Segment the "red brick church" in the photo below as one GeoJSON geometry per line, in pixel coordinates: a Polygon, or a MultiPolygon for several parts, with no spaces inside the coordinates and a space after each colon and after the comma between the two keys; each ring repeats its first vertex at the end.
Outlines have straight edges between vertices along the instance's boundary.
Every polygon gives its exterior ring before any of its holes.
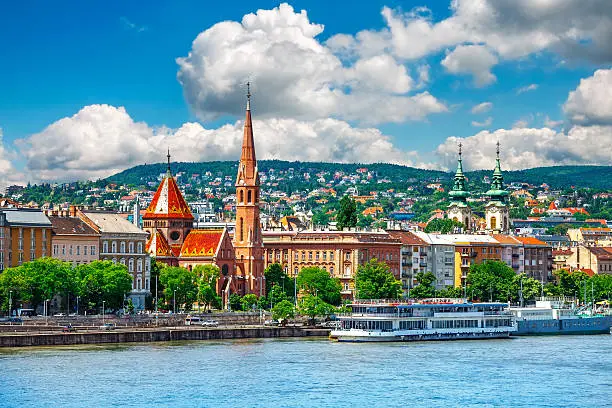
{"type": "Polygon", "coordinates": [[[157,261],[173,266],[179,266],[191,269],[197,265],[210,264],[217,265],[221,271],[221,277],[218,282],[217,291],[222,297],[225,304],[230,293],[246,294],[251,293],[259,295],[265,294],[264,271],[264,260],[259,209],[260,187],[253,135],[250,105],[250,93],[248,95],[242,149],[236,182],[236,229],[232,239],[226,228],[218,229],[193,229],[194,218],[171,172],[169,152],[167,171],[143,217],[143,229],[150,234],[145,248],[157,261]]]}

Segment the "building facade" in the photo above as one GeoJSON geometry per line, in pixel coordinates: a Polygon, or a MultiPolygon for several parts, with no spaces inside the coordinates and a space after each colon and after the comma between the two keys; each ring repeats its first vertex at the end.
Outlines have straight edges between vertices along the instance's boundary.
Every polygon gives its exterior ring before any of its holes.
{"type": "Polygon", "coordinates": [[[462,159],[461,142],[459,145],[459,155],[457,168],[452,189],[449,193],[451,200],[447,210],[447,216],[448,218],[463,224],[466,232],[473,230],[472,216],[472,212],[467,202],[467,199],[470,195],[466,187],[466,179],[462,169],[462,159]]]}
{"type": "Polygon", "coordinates": [[[401,251],[400,278],[404,292],[408,297],[410,289],[417,285],[416,276],[420,272],[424,273],[428,271],[427,253],[430,251],[429,244],[410,231],[388,230],[389,235],[401,242],[401,251]]]}
{"type": "Polygon", "coordinates": [[[500,153],[498,141],[497,148],[496,166],[494,170],[490,189],[485,194],[490,198],[485,207],[486,230],[491,233],[495,233],[508,234],[510,227],[508,200],[509,193],[504,189],[503,176],[501,169],[499,153],[500,153]]]}
{"type": "Polygon", "coordinates": [[[50,221],[42,211],[37,209],[15,208],[5,208],[0,213],[0,271],[8,267],[13,267],[18,266],[26,262],[51,255],[51,247],[52,225],[50,221]]]}
{"type": "Polygon", "coordinates": [[[99,255],[99,260],[106,260],[125,265],[133,278],[132,291],[130,295],[135,308],[139,310],[144,309],[146,296],[150,295],[151,284],[150,279],[150,271],[151,267],[149,254],[145,250],[147,239],[147,233],[138,228],[126,219],[116,213],[100,211],[78,211],[79,218],[100,234],[99,255]]]}
{"type": "Polygon", "coordinates": [[[100,234],[82,220],[76,216],[76,213],[70,214],[61,214],[56,211],[47,213],[52,225],[52,250],[51,257],[70,263],[74,266],[82,264],[86,264],[99,259],[99,252],[100,234]]]}
{"type": "Polygon", "coordinates": [[[523,258],[524,272],[527,276],[543,282],[548,282],[553,280],[553,258],[552,247],[544,242],[532,237],[516,237],[517,240],[521,242],[524,254],[523,258]]]}
{"type": "Polygon", "coordinates": [[[308,230],[304,231],[263,231],[265,267],[277,262],[289,276],[294,277],[305,267],[318,267],[329,272],[330,276],[339,279],[341,284],[341,293],[344,298],[352,298],[355,290],[354,281],[355,274],[359,266],[373,259],[385,262],[396,277],[400,278],[400,256],[401,242],[383,231],[327,231],[308,230]]]}
{"type": "Polygon", "coordinates": [[[435,284],[436,290],[444,289],[449,286],[454,286],[455,282],[455,245],[453,241],[448,239],[449,235],[435,234],[430,234],[422,232],[415,232],[416,235],[428,244],[419,254],[419,265],[426,265],[427,272],[433,273],[436,278],[435,284]]]}

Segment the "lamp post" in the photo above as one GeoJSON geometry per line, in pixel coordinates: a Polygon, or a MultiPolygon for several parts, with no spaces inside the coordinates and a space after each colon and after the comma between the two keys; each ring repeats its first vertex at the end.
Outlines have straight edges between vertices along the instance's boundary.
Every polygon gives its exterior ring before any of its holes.
{"type": "Polygon", "coordinates": [[[102,301],[103,305],[102,309],[103,327],[105,324],[105,302],[104,300],[102,301]]]}
{"type": "Polygon", "coordinates": [[[9,302],[8,313],[9,317],[11,316],[12,300],[12,295],[13,291],[11,289],[9,292],[9,302]]]}
{"type": "Polygon", "coordinates": [[[48,325],[48,314],[47,303],[49,300],[50,299],[45,299],[44,304],[45,323],[45,325],[48,325]]]}
{"type": "Polygon", "coordinates": [[[297,274],[294,274],[294,306],[297,310],[297,274]]]}
{"type": "Polygon", "coordinates": [[[79,304],[80,296],[77,296],[76,301],[76,313],[78,317],[79,314],[79,304]]]}
{"type": "Polygon", "coordinates": [[[176,314],[176,288],[173,292],[173,313],[176,314]]]}
{"type": "Polygon", "coordinates": [[[158,304],[158,275],[156,275],[155,280],[155,306],[156,318],[157,320],[158,304]]]}

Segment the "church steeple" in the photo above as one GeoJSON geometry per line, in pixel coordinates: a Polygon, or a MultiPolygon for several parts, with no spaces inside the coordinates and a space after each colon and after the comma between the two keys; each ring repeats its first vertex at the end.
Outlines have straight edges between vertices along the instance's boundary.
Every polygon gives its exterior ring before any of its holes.
{"type": "Polygon", "coordinates": [[[449,192],[449,196],[456,202],[465,203],[469,194],[466,188],[466,178],[463,172],[462,163],[462,143],[460,142],[458,146],[458,160],[457,169],[454,178],[454,182],[452,190],[449,192]]]}
{"type": "Polygon", "coordinates": [[[486,194],[493,200],[504,202],[506,198],[509,194],[504,188],[503,175],[501,170],[500,159],[500,145],[499,140],[496,145],[496,165],[493,173],[491,185],[490,190],[486,194]]]}
{"type": "Polygon", "coordinates": [[[169,148],[168,146],[167,161],[167,176],[170,177],[171,177],[172,173],[171,175],[170,161],[171,157],[169,148]]]}
{"type": "Polygon", "coordinates": [[[236,182],[236,225],[233,240],[235,251],[237,271],[242,280],[235,289],[241,294],[252,293],[265,296],[262,277],[264,272],[263,247],[261,233],[261,227],[259,203],[260,197],[260,187],[256,157],[251,114],[251,103],[250,83],[247,83],[247,99],[242,148],[236,182]]]}
{"type": "Polygon", "coordinates": [[[247,96],[246,113],[243,134],[243,139],[241,155],[236,186],[241,185],[259,185],[259,181],[257,167],[252,124],[250,101],[251,97],[250,88],[250,83],[247,83],[247,96]]]}

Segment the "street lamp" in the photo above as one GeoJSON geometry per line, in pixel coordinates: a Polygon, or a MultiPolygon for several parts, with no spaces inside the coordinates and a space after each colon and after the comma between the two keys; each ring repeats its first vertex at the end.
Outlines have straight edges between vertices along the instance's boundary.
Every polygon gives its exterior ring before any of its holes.
{"type": "Polygon", "coordinates": [[[77,307],[76,313],[78,317],[79,313],[79,304],[80,296],[77,296],[76,301],[76,306],[77,304],[76,309],[77,307]]]}
{"type": "Polygon", "coordinates": [[[104,300],[102,301],[103,305],[102,309],[103,327],[105,323],[105,302],[104,300]]]}
{"type": "Polygon", "coordinates": [[[11,314],[12,302],[12,295],[13,291],[11,289],[9,292],[9,307],[8,312],[9,318],[11,314]]]}
{"type": "Polygon", "coordinates": [[[176,290],[174,290],[173,293],[173,313],[176,314],[176,290]]]}
{"type": "Polygon", "coordinates": [[[45,323],[45,325],[48,325],[48,307],[47,303],[48,303],[50,299],[45,299],[44,304],[45,323]]]}

